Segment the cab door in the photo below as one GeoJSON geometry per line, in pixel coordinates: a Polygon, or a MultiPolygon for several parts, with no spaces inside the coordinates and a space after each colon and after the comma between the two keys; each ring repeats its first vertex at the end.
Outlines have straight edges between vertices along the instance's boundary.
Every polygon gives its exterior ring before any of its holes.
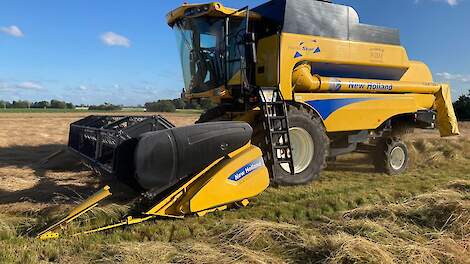
{"type": "Polygon", "coordinates": [[[243,96],[244,92],[249,86],[249,81],[247,69],[246,52],[246,36],[248,35],[249,17],[249,10],[247,6],[235,12],[226,18],[225,23],[225,33],[226,65],[226,85],[232,92],[234,96],[243,96]]]}

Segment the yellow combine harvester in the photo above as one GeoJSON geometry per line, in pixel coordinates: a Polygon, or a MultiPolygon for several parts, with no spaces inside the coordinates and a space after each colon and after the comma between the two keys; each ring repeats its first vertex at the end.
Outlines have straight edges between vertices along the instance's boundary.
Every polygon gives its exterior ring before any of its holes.
{"type": "Polygon", "coordinates": [[[302,184],[317,178],[327,159],[355,151],[368,152],[373,154],[378,171],[394,174],[404,172],[408,163],[408,150],[399,137],[415,128],[434,128],[436,119],[442,136],[451,136],[459,133],[451,99],[449,85],[434,83],[430,69],[423,63],[409,60],[405,49],[401,46],[398,30],[369,25],[360,23],[358,14],[352,7],[335,4],[328,1],[302,0],[274,0],[250,10],[246,8],[239,10],[228,8],[219,3],[196,5],[184,5],[168,14],[168,23],[177,33],[186,87],[182,96],[188,100],[210,98],[220,106],[201,116],[200,122],[220,120],[239,120],[249,122],[257,132],[255,144],[263,148],[272,169],[271,179],[280,184],[302,184]],[[266,141],[258,140],[265,135],[266,141]]]}
{"type": "MultiPolygon", "coordinates": [[[[197,125],[176,129],[162,117],[140,117],[92,116],[71,125],[69,144],[71,150],[79,155],[94,168],[113,176],[143,192],[150,205],[139,217],[129,217],[121,223],[89,231],[94,232],[125,225],[138,223],[158,216],[179,217],[190,214],[203,214],[235,204],[246,206],[249,198],[258,195],[272,182],[283,185],[303,184],[318,178],[328,159],[356,151],[372,154],[377,171],[393,174],[404,173],[408,164],[408,150],[401,137],[416,128],[439,128],[441,136],[451,136],[459,134],[448,85],[434,83],[431,72],[425,64],[408,59],[406,51],[400,44],[398,30],[363,24],[352,7],[332,3],[328,1],[302,0],[272,0],[253,9],[245,8],[238,10],[225,7],[220,3],[198,4],[186,4],[170,12],[167,17],[168,23],[177,33],[177,41],[182,63],[185,86],[182,96],[185,100],[196,101],[209,98],[219,105],[202,115],[197,125]]],[[[98,202],[111,194],[109,188],[105,188],[72,211],[68,216],[39,235],[43,239],[58,236],[57,229],[95,206],[98,202]]]]}

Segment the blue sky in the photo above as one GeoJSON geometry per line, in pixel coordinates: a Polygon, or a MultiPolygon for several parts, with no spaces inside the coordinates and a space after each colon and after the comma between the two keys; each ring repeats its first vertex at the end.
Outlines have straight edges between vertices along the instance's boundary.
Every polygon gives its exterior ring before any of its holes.
{"type": "MultiPolygon", "coordinates": [[[[96,103],[110,102],[118,104],[135,105],[159,99],[178,97],[183,84],[174,34],[166,24],[165,14],[185,1],[142,0],[138,1],[122,0],[0,0],[0,100],[49,100],[53,98],[80,103],[96,103]]],[[[470,0],[338,0],[334,2],[352,5],[358,12],[363,23],[400,28],[402,43],[407,49],[410,58],[424,61],[431,67],[437,81],[450,82],[453,86],[454,98],[470,89],[470,0]]],[[[255,6],[266,1],[229,0],[221,2],[231,7],[255,6]]]]}

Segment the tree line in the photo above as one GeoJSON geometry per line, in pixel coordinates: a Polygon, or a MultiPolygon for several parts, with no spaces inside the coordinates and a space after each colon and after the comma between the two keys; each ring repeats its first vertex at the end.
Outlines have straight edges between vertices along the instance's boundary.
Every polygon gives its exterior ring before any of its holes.
{"type": "MultiPolygon", "coordinates": [[[[186,102],[182,99],[171,99],[169,100],[160,100],[146,103],[144,106],[140,106],[136,108],[144,107],[147,112],[174,112],[178,109],[183,109],[206,110],[216,107],[215,103],[208,99],[202,99],[198,101],[186,102]]],[[[50,101],[43,101],[33,102],[25,100],[9,101],[0,100],[0,109],[73,109],[77,108],[74,104],[67,102],[53,99],[50,101]]],[[[119,111],[123,109],[123,105],[116,105],[108,103],[106,103],[99,105],[79,105],[80,108],[87,108],[91,111],[119,111]]]]}
{"type": "MultiPolygon", "coordinates": [[[[174,99],[170,100],[161,100],[146,103],[144,107],[148,112],[174,112],[178,109],[192,109],[209,110],[217,105],[208,99],[202,99],[198,102],[194,101],[190,102],[186,102],[182,99],[174,99]]],[[[76,109],[75,105],[72,103],[54,99],[49,101],[43,101],[31,102],[26,100],[8,101],[0,100],[0,109],[29,109],[27,108],[36,109],[76,109]]],[[[460,96],[453,104],[458,120],[463,121],[470,121],[470,92],[469,94],[460,96]]],[[[120,111],[123,107],[119,105],[115,105],[107,103],[99,105],[87,105],[88,109],[94,111],[120,111]]]]}
{"type": "Polygon", "coordinates": [[[25,100],[11,101],[6,101],[0,100],[0,108],[5,109],[75,109],[75,105],[69,102],[62,101],[52,99],[54,100],[48,101],[44,101],[32,102],[25,100]]]}
{"type": "Polygon", "coordinates": [[[172,100],[159,100],[155,102],[149,102],[145,104],[145,108],[147,112],[174,112],[178,109],[188,109],[203,110],[207,110],[213,108],[217,106],[215,103],[208,99],[202,99],[198,102],[194,101],[186,102],[182,99],[174,99],[172,100]]]}

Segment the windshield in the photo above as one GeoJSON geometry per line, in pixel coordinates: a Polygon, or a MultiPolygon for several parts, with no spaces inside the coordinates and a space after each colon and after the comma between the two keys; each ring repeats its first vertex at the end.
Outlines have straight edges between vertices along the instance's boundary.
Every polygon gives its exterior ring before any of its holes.
{"type": "Polygon", "coordinates": [[[185,85],[186,90],[195,93],[204,92],[221,86],[225,83],[224,72],[224,19],[201,17],[199,18],[190,18],[184,19],[176,23],[174,27],[177,37],[177,43],[179,49],[185,85]]]}

